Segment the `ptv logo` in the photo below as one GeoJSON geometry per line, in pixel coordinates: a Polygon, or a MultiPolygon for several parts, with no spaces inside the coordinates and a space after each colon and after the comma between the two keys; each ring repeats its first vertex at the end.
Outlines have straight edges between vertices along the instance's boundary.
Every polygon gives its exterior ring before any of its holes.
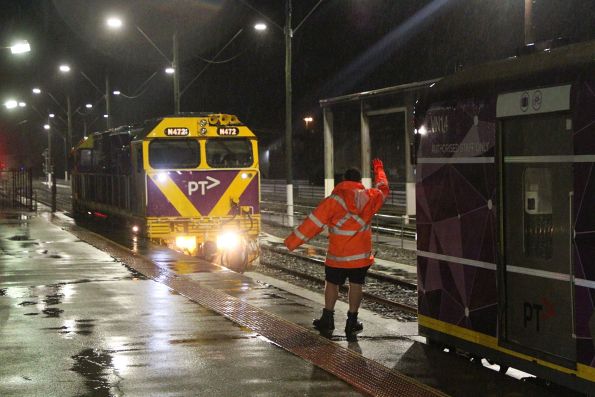
{"type": "Polygon", "coordinates": [[[541,298],[541,304],[528,302],[524,302],[523,309],[524,318],[523,316],[524,329],[529,325],[534,326],[537,332],[540,332],[540,320],[546,320],[551,318],[556,315],[554,304],[546,298],[541,298]]]}
{"type": "Polygon", "coordinates": [[[192,196],[192,194],[200,189],[200,193],[203,197],[206,194],[206,190],[209,190],[219,185],[220,181],[212,177],[208,176],[205,178],[208,180],[200,181],[192,181],[188,183],[187,192],[188,190],[188,196],[192,196]]]}

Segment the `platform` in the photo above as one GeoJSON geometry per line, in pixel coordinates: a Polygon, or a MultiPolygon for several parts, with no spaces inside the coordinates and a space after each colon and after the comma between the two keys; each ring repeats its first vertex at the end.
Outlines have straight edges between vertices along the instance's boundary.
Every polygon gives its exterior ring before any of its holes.
{"type": "MultiPolygon", "coordinates": [[[[240,275],[210,264],[158,247],[136,247],[133,253],[75,225],[64,215],[12,213],[0,217],[0,396],[137,395],[281,395],[344,396],[368,394],[387,395],[471,395],[480,390],[496,396],[520,391],[518,382],[462,360],[456,360],[419,342],[416,323],[400,323],[363,311],[360,316],[365,324],[365,331],[357,342],[348,342],[341,332],[346,306],[340,303],[337,308],[337,330],[332,340],[324,339],[311,329],[311,319],[319,314],[322,299],[320,295],[256,274],[240,275]]],[[[545,395],[543,389],[523,384],[522,395],[545,395]]]]}

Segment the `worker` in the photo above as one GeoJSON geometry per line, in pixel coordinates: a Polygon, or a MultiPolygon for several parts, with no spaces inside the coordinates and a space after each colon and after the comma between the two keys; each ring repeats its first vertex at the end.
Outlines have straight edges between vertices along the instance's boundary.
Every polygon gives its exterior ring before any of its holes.
{"type": "Polygon", "coordinates": [[[336,185],[331,195],[323,200],[308,216],[285,240],[286,247],[291,251],[310,240],[327,227],[329,243],[325,263],[325,305],[321,317],[313,321],[313,326],[323,334],[331,334],[334,329],[334,309],[339,293],[339,287],[349,280],[349,307],[345,329],[348,340],[353,340],[363,329],[363,324],[357,320],[359,307],[362,299],[362,289],[368,269],[373,264],[371,224],[373,216],[379,211],[389,193],[388,183],[381,159],[374,159],[372,163],[375,177],[374,188],[366,189],[361,182],[361,172],[356,168],[350,168],[345,171],[343,181],[336,185]]]}

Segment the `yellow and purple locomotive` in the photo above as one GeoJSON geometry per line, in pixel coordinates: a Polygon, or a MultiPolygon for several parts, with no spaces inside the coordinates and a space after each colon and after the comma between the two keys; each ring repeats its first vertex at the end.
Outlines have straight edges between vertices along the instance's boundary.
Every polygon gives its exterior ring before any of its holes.
{"type": "Polygon", "coordinates": [[[195,255],[213,257],[218,254],[223,265],[241,272],[259,256],[257,240],[260,229],[258,148],[256,136],[233,115],[200,113],[187,116],[165,117],[147,121],[141,125],[125,126],[91,134],[74,148],[73,187],[73,214],[78,217],[90,215],[124,220],[133,230],[170,247],[195,255]]]}

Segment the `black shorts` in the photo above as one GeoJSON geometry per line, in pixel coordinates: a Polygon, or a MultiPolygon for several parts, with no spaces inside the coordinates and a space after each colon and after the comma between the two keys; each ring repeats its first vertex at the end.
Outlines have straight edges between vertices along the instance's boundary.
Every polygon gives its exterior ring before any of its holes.
{"type": "Polygon", "coordinates": [[[350,283],[361,284],[365,284],[365,279],[368,269],[371,267],[369,266],[358,268],[351,268],[347,269],[343,268],[337,268],[325,266],[325,280],[333,284],[339,285],[343,285],[348,278],[350,283]]]}

